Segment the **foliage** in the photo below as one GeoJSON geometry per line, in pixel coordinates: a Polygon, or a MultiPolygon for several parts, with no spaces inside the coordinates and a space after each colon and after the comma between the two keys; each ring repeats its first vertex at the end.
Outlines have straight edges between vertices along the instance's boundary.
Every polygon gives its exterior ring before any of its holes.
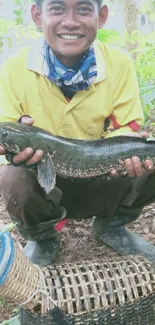
{"type": "Polygon", "coordinates": [[[11,21],[7,21],[2,18],[0,18],[0,55],[6,48],[10,48],[13,46],[19,46],[24,45],[25,41],[30,39],[34,39],[38,37],[40,33],[32,28],[32,26],[20,26],[15,22],[11,21]]]}
{"type": "Polygon", "coordinates": [[[151,21],[154,21],[155,19],[155,0],[149,0],[145,2],[141,9],[142,14],[143,13],[147,13],[148,14],[151,21]]]}
{"type": "Polygon", "coordinates": [[[146,36],[140,35],[140,33],[137,33],[137,38],[138,40],[141,39],[141,43],[139,44],[139,48],[135,51],[137,52],[136,67],[137,73],[142,76],[141,77],[143,81],[153,82],[155,79],[155,36],[155,32],[153,33],[151,33],[146,36]]]}
{"type": "Polygon", "coordinates": [[[0,19],[0,52],[1,54],[4,42],[4,35],[6,35],[6,41],[8,41],[8,33],[10,29],[14,26],[14,23],[12,21],[8,21],[8,22],[1,18],[0,19]]]}
{"type": "Polygon", "coordinates": [[[110,43],[112,44],[119,45],[124,48],[125,48],[126,41],[133,43],[137,43],[136,56],[135,62],[135,66],[138,78],[139,84],[140,94],[143,107],[145,120],[147,119],[148,114],[155,106],[155,54],[154,56],[155,50],[155,33],[151,33],[145,36],[136,30],[129,36],[125,33],[123,40],[118,33],[114,31],[110,30],[111,31],[100,30],[98,34],[98,38],[102,41],[106,43],[110,43]]]}
{"type": "Polygon", "coordinates": [[[18,7],[18,9],[13,10],[13,12],[15,15],[15,22],[18,24],[23,24],[23,16],[24,6],[27,2],[27,0],[24,0],[24,2],[20,0],[15,0],[15,5],[19,6],[18,7]]]}
{"type": "MultiPolygon", "coordinates": [[[[12,305],[8,303],[5,301],[4,300],[4,299],[0,297],[0,309],[5,308],[12,314],[14,314],[14,315],[18,313],[18,308],[16,308],[12,305]]],[[[2,321],[0,324],[3,325],[20,325],[19,318],[19,316],[17,315],[11,318],[12,319],[2,321]]]]}
{"type": "Polygon", "coordinates": [[[1,324],[2,325],[20,325],[20,323],[19,316],[16,316],[8,320],[4,320],[1,324]]]}
{"type": "Polygon", "coordinates": [[[121,38],[119,32],[117,32],[111,29],[105,30],[107,29],[99,29],[98,31],[97,38],[101,41],[107,44],[113,44],[117,45],[120,44],[122,39],[121,38]]]}
{"type": "Polygon", "coordinates": [[[3,232],[1,233],[8,231],[6,232],[10,232],[16,227],[17,223],[13,223],[13,222],[6,224],[0,222],[0,232],[3,232]]]}
{"type": "MultiPolygon", "coordinates": [[[[141,47],[140,47],[136,50],[137,54],[136,60],[135,62],[135,66],[139,81],[140,94],[141,94],[142,101],[145,118],[147,119],[148,114],[151,110],[155,109],[155,54],[154,56],[155,50],[155,33],[150,33],[150,34],[144,37],[143,35],[143,43],[141,43],[141,47]]],[[[141,38],[142,40],[142,35],[141,38]]]]}

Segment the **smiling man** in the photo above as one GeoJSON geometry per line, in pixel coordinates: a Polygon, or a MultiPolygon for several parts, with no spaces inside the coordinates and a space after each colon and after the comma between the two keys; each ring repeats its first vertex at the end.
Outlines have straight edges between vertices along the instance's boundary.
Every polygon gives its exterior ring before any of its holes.
{"type": "Polygon", "coordinates": [[[98,6],[96,1],[89,0],[85,1],[63,1],[44,1],[42,5],[42,13],[40,17],[40,12],[34,5],[32,8],[32,13],[33,19],[38,27],[41,25],[44,36],[46,41],[61,62],[63,64],[68,67],[75,67],[79,65],[79,60],[83,57],[83,53],[89,49],[94,41],[96,36],[96,32],[100,23],[100,28],[106,20],[108,12],[107,7],[103,7],[99,12],[100,1],[98,1],[98,6]],[[40,19],[42,20],[40,25],[40,19]]]}
{"type": "MultiPolygon", "coordinates": [[[[116,48],[108,46],[96,40],[97,29],[103,27],[108,17],[108,9],[102,0],[36,0],[31,9],[32,17],[37,27],[42,30],[43,34],[33,45],[22,49],[2,65],[0,76],[0,121],[16,121],[41,127],[59,136],[77,139],[99,139],[122,134],[143,136],[147,135],[137,133],[143,122],[143,114],[140,101],[137,80],[132,60],[123,52],[116,48]]],[[[34,263],[44,266],[52,263],[59,247],[60,241],[58,232],[69,219],[84,219],[96,216],[93,226],[94,236],[102,242],[112,247],[122,255],[133,254],[141,254],[150,260],[155,260],[155,247],[125,229],[124,225],[137,219],[144,206],[149,203],[155,201],[155,176],[152,162],[148,159],[142,167],[139,157],[133,157],[124,161],[127,173],[124,177],[117,174],[116,169],[111,171],[112,180],[103,179],[83,181],[71,181],[57,176],[56,187],[47,196],[37,182],[35,166],[42,159],[43,153],[40,149],[33,153],[32,148],[27,148],[22,152],[9,159],[12,164],[0,166],[0,178],[1,194],[6,208],[11,218],[18,223],[18,229],[22,235],[28,242],[25,247],[25,255],[34,263]],[[20,166],[21,162],[25,167],[20,166]]],[[[1,145],[0,152],[3,156],[7,153],[1,145]]]]}

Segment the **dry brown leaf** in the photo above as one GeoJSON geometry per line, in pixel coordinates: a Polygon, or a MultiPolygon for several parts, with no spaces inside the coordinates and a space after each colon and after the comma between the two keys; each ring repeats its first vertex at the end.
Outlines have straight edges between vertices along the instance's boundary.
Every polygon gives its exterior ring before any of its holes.
{"type": "Polygon", "coordinates": [[[143,228],[143,232],[146,234],[149,234],[150,231],[148,226],[146,226],[143,228]]]}

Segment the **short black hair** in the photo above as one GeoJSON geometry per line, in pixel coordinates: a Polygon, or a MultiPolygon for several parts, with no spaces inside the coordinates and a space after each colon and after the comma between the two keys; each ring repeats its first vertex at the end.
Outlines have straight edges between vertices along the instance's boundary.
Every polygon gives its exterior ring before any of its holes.
{"type": "MultiPolygon", "coordinates": [[[[39,7],[41,7],[41,5],[44,0],[35,0],[36,5],[39,7]]],[[[95,0],[97,3],[100,9],[101,5],[102,7],[103,0],[95,0]]]]}

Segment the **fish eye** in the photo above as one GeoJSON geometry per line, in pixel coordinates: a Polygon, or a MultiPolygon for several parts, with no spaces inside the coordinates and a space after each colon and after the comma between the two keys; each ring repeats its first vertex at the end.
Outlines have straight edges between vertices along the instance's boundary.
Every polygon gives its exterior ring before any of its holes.
{"type": "Polygon", "coordinates": [[[3,136],[4,138],[8,136],[8,133],[7,132],[3,132],[2,134],[2,138],[3,136]]]}

